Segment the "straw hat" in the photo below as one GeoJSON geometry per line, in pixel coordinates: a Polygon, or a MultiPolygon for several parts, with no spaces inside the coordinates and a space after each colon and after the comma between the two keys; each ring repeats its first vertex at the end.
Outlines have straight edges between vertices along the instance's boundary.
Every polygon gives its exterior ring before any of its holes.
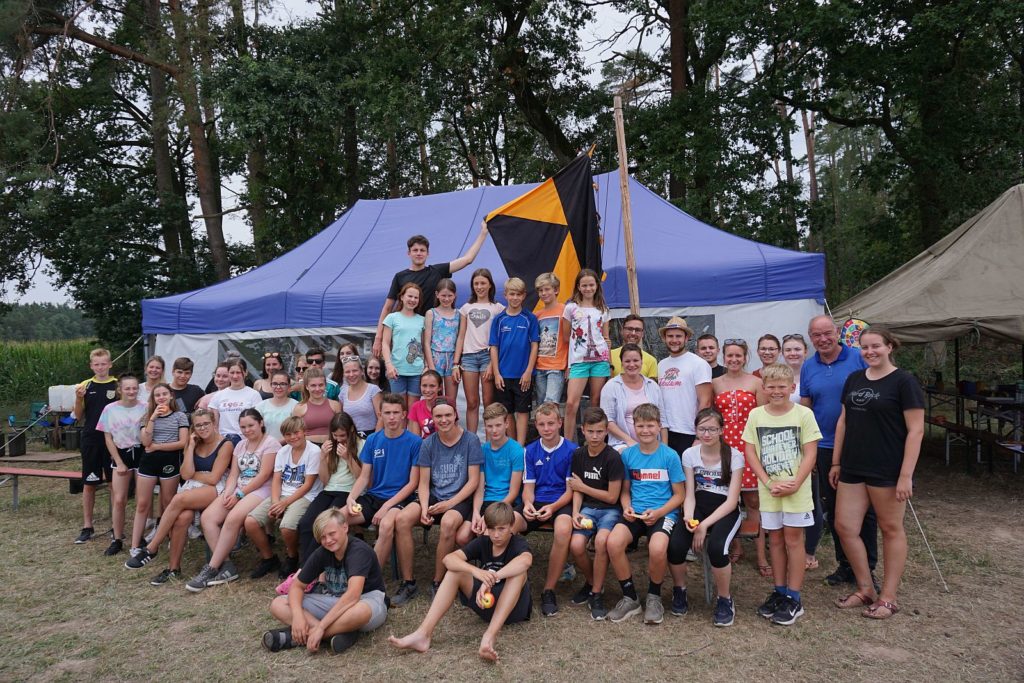
{"type": "Polygon", "coordinates": [[[676,316],[671,317],[665,325],[659,328],[659,334],[664,341],[665,333],[669,330],[680,329],[686,333],[687,337],[694,337],[694,332],[687,324],[686,319],[676,316]]]}

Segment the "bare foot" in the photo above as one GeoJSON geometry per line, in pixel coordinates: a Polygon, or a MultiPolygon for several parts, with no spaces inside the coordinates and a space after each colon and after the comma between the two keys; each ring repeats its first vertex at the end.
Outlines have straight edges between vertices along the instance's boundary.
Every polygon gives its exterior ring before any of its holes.
{"type": "Polygon", "coordinates": [[[480,647],[478,653],[482,660],[492,662],[497,662],[499,658],[498,654],[493,646],[494,644],[493,639],[489,636],[485,634],[481,641],[480,647]]]}
{"type": "Polygon", "coordinates": [[[392,635],[388,638],[388,642],[393,646],[402,649],[409,649],[421,652],[425,652],[429,650],[432,640],[428,637],[419,633],[418,630],[414,632],[402,638],[398,638],[392,635]]]}

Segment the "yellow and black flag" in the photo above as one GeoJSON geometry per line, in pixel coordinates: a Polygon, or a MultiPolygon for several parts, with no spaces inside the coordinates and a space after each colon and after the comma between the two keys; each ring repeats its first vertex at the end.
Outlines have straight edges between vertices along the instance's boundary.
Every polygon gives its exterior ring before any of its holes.
{"type": "Polygon", "coordinates": [[[553,272],[560,281],[559,301],[565,301],[570,297],[576,276],[582,268],[589,268],[603,276],[599,225],[590,161],[592,148],[537,187],[489,213],[486,218],[489,231],[507,273],[524,280],[530,293],[524,306],[529,311],[538,302],[533,282],[540,273],[553,272]]]}

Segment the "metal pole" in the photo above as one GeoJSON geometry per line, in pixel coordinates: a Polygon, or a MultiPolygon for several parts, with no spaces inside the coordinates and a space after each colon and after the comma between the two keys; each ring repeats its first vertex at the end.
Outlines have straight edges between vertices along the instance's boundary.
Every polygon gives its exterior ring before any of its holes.
{"type": "Polygon", "coordinates": [[[635,256],[633,241],[631,206],[629,190],[628,163],[625,138],[621,96],[617,94],[614,98],[614,117],[618,152],[621,206],[625,245],[626,266],[627,282],[631,313],[639,315],[639,297],[635,256]]]}

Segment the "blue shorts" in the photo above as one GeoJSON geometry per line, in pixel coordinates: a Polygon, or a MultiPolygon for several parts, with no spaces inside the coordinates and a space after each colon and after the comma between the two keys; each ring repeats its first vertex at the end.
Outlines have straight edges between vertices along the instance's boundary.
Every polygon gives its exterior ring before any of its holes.
{"type": "Polygon", "coordinates": [[[390,392],[398,394],[407,394],[411,396],[420,397],[420,375],[412,376],[400,376],[389,380],[390,384],[390,392]]]}
{"type": "Polygon", "coordinates": [[[565,375],[564,370],[536,370],[534,378],[537,403],[553,402],[557,403],[561,402],[564,385],[565,375]]]}
{"type": "Polygon", "coordinates": [[[592,377],[605,378],[610,377],[611,371],[609,361],[592,361],[576,363],[570,366],[568,379],[584,379],[592,377]]]}
{"type": "Polygon", "coordinates": [[[431,349],[431,355],[435,366],[435,370],[443,377],[449,377],[452,375],[454,351],[440,351],[431,349]]]}
{"type": "Polygon", "coordinates": [[[463,354],[460,360],[461,369],[466,372],[483,373],[490,363],[490,354],[488,349],[476,352],[463,354]]]}
{"type": "Polygon", "coordinates": [[[579,513],[584,517],[590,518],[594,523],[594,528],[590,529],[578,530],[574,529],[573,533],[589,537],[601,529],[611,531],[614,527],[621,519],[621,511],[617,508],[603,508],[583,507],[579,513]]]}

